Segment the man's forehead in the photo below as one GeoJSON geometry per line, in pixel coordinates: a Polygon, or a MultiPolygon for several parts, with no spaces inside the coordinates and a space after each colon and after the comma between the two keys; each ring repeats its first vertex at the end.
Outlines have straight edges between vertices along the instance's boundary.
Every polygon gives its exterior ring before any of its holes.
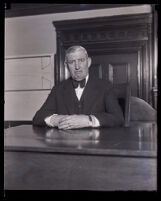
{"type": "Polygon", "coordinates": [[[86,52],[82,50],[78,50],[67,54],[67,58],[70,59],[76,59],[84,57],[86,57],[86,52]]]}

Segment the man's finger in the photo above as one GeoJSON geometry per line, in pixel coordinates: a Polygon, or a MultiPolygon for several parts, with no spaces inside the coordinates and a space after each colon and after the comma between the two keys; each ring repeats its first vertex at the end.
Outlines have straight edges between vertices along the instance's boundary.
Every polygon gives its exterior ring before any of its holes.
{"type": "Polygon", "coordinates": [[[58,128],[63,129],[71,128],[71,125],[66,121],[67,122],[63,122],[59,123],[58,128]]]}
{"type": "Polygon", "coordinates": [[[60,119],[59,123],[65,122],[70,120],[70,116],[66,116],[68,117],[64,117],[60,119]]]}

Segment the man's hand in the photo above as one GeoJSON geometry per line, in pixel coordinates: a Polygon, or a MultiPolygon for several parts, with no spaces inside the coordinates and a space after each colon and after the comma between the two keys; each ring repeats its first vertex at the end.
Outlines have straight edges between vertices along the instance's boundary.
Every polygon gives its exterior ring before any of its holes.
{"type": "Polygon", "coordinates": [[[68,115],[60,119],[58,124],[58,128],[61,129],[65,130],[72,129],[80,128],[89,127],[89,119],[88,115],[68,115]]]}
{"type": "Polygon", "coordinates": [[[56,114],[55,116],[55,114],[51,116],[50,121],[50,125],[51,123],[54,127],[58,127],[59,123],[59,122],[61,119],[66,117],[67,116],[69,115],[58,115],[56,114]]]}

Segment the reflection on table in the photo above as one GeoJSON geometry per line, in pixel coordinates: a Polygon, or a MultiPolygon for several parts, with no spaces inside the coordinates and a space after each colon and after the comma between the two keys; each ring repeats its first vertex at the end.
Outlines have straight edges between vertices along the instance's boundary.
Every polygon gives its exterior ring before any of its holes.
{"type": "Polygon", "coordinates": [[[49,128],[37,127],[30,125],[25,125],[11,128],[5,130],[5,150],[14,149],[18,149],[22,148],[26,150],[30,150],[58,152],[66,152],[96,154],[101,154],[105,155],[107,154],[137,156],[156,157],[157,153],[157,127],[156,123],[152,122],[153,123],[141,123],[132,125],[127,128],[123,127],[115,128],[110,128],[92,129],[88,128],[84,129],[66,130],[60,130],[56,128],[49,128]]]}

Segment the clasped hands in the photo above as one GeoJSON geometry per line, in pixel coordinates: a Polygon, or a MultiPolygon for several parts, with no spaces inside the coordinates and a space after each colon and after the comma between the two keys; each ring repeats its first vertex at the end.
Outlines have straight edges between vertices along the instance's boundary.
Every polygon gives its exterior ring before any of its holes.
{"type": "Polygon", "coordinates": [[[89,127],[89,119],[88,115],[52,115],[51,120],[50,118],[50,122],[55,128],[55,126],[59,128],[59,129],[63,129],[64,130],[80,128],[89,127]]]}

